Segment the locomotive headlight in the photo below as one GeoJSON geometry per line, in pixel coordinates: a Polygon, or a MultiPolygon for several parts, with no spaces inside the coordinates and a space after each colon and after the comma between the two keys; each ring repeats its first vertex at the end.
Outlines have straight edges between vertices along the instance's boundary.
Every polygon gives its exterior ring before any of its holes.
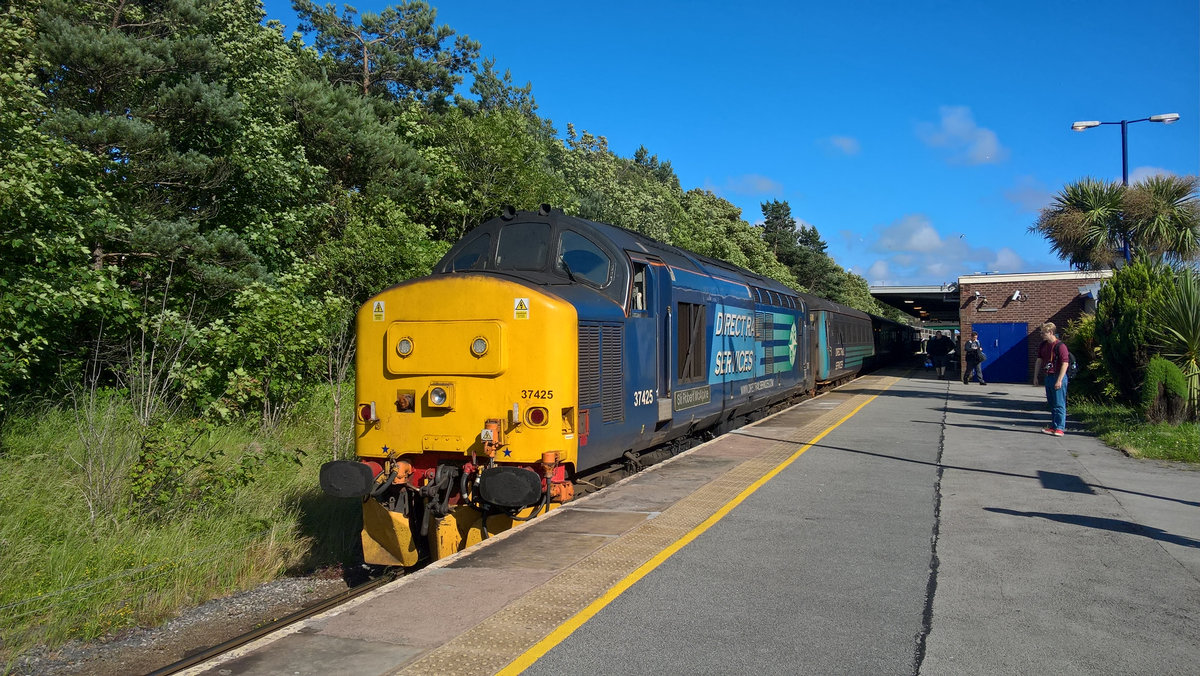
{"type": "Polygon", "coordinates": [[[437,408],[452,409],[454,404],[454,388],[452,384],[446,383],[432,383],[427,392],[427,399],[430,407],[437,408]]]}
{"type": "Polygon", "coordinates": [[[402,357],[407,357],[412,353],[414,345],[413,344],[413,340],[409,337],[403,337],[398,341],[396,349],[398,354],[402,357]]]}
{"type": "Polygon", "coordinates": [[[476,337],[471,344],[471,352],[477,357],[482,357],[488,352],[488,341],[483,337],[476,337]]]}

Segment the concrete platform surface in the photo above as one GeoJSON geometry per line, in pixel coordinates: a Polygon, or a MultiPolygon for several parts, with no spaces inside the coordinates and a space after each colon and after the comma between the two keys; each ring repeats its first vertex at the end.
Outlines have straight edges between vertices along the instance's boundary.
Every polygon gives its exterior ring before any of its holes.
{"type": "Polygon", "coordinates": [[[210,674],[446,674],[847,673],[998,674],[1061,673],[1200,674],[1200,471],[1178,464],[1131,460],[1072,427],[1062,439],[1039,433],[1047,419],[1042,388],[1025,385],[969,385],[898,371],[868,377],[697,448],[603,491],[191,672],[210,674]]]}

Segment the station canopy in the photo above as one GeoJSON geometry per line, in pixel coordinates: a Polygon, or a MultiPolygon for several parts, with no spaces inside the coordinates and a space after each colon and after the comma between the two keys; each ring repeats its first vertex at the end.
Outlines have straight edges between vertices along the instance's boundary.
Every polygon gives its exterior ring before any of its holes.
{"type": "Polygon", "coordinates": [[[960,301],[957,283],[926,286],[870,286],[869,290],[872,296],[882,303],[898,309],[907,314],[922,320],[925,324],[958,325],[960,317],[960,301]]]}

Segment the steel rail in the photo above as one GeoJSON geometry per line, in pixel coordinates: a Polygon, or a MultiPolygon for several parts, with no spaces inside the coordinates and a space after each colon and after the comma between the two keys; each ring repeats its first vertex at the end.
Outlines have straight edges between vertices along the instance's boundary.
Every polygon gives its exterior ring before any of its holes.
{"type": "Polygon", "coordinates": [[[228,652],[285,627],[351,600],[398,578],[398,573],[389,571],[378,578],[344,591],[338,594],[263,625],[195,654],[183,658],[148,674],[147,676],[168,676],[205,662],[224,653],[228,652]]]}

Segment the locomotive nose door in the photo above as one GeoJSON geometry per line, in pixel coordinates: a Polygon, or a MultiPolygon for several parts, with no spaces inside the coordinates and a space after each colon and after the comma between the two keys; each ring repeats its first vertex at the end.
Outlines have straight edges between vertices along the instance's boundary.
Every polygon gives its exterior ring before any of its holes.
{"type": "Polygon", "coordinates": [[[671,357],[670,351],[674,341],[670,308],[670,274],[668,269],[661,261],[647,256],[645,260],[633,260],[633,281],[632,316],[645,318],[653,322],[655,327],[656,343],[654,351],[655,371],[655,397],[657,405],[657,419],[660,424],[672,418],[670,369],[671,357]]]}

